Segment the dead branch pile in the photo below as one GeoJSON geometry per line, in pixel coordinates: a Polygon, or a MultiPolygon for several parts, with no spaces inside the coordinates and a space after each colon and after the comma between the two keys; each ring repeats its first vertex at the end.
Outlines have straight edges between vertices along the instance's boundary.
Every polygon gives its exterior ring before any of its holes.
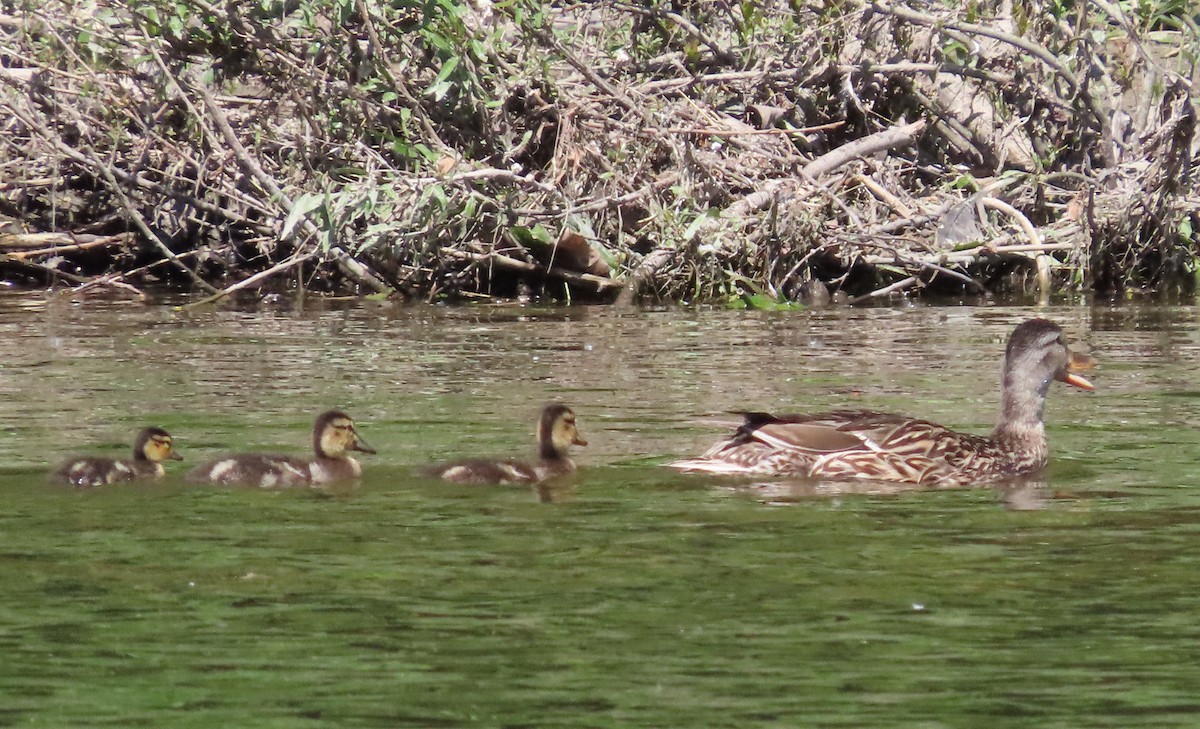
{"type": "Polygon", "coordinates": [[[631,3],[613,0],[578,5],[452,0],[410,5],[361,0],[213,4],[205,0],[16,1],[0,17],[0,272],[12,281],[135,286],[158,280],[216,295],[268,285],[444,297],[541,293],[563,298],[784,299],[841,290],[860,300],[907,289],[980,293],[1017,281],[1101,291],[1192,286],[1200,228],[1195,88],[1200,30],[1178,4],[1036,3],[997,0],[956,8],[921,2],[631,3]]]}

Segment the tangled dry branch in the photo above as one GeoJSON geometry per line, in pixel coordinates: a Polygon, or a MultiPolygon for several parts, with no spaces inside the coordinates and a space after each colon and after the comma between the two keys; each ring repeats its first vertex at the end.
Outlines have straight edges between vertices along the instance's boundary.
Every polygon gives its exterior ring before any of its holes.
{"type": "Polygon", "coordinates": [[[22,0],[0,23],[0,270],[12,280],[140,287],[161,280],[215,297],[265,286],[389,293],[431,298],[536,293],[566,298],[786,300],[843,290],[858,301],[918,289],[976,294],[1021,282],[1109,291],[1131,286],[1191,288],[1199,227],[1195,88],[1200,31],[1171,5],[1138,5],[993,2],[963,10],[918,2],[688,4],[605,2],[571,5],[441,0],[417,8],[369,1],[303,0],[248,9],[198,0],[118,0],[101,4],[22,0]],[[48,233],[53,244],[28,245],[48,233]]]}

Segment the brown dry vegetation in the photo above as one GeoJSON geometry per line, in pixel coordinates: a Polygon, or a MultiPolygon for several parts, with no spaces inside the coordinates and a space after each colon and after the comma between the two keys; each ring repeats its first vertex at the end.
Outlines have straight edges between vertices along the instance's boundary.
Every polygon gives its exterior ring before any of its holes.
{"type": "Polygon", "coordinates": [[[581,3],[330,0],[212,4],[203,0],[5,1],[0,9],[0,274],[21,283],[140,287],[159,281],[204,292],[283,287],[447,297],[541,293],[560,298],[734,300],[761,306],[835,290],[860,298],[906,289],[979,293],[1018,283],[1097,290],[1192,288],[1200,238],[1195,89],[1200,40],[1194,6],[1183,2],[986,2],[966,5],[912,2],[604,2],[581,3]]]}

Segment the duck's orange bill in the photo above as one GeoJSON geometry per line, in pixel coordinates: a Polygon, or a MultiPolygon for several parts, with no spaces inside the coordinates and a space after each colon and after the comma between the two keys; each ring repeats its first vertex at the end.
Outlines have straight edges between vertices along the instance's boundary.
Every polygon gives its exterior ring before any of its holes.
{"type": "Polygon", "coordinates": [[[1072,352],[1067,367],[1067,373],[1063,380],[1067,384],[1077,387],[1086,391],[1094,391],[1094,385],[1077,373],[1093,369],[1096,365],[1096,361],[1088,355],[1076,352],[1072,352]]]}
{"type": "Polygon", "coordinates": [[[582,446],[586,446],[588,445],[587,441],[577,434],[574,439],[573,442],[574,445],[582,446]]]}

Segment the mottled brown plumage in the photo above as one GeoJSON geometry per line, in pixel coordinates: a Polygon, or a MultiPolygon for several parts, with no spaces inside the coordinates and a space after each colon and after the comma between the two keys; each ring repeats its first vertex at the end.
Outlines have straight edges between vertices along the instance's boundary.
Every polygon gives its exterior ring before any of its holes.
{"type": "Polygon", "coordinates": [[[575,413],[565,405],[553,403],[545,406],[539,420],[537,437],[540,457],[535,461],[527,461],[500,459],[471,459],[433,466],[427,469],[427,474],[453,482],[468,484],[528,484],[537,483],[570,473],[576,468],[568,453],[571,445],[587,446],[587,442],[581,437],[577,429],[575,413]]]}
{"type": "Polygon", "coordinates": [[[161,463],[166,460],[183,460],[181,456],[173,450],[173,440],[169,433],[159,428],[150,427],[141,431],[134,442],[132,459],[119,459],[99,457],[75,457],[65,460],[51,475],[51,480],[61,483],[68,483],[77,487],[92,487],[119,482],[162,477],[166,472],[161,463]]]}
{"type": "Polygon", "coordinates": [[[187,474],[187,480],[200,483],[254,486],[265,488],[285,488],[298,486],[321,485],[358,478],[362,472],[360,464],[349,455],[351,451],[376,453],[359,435],[351,418],[341,411],[331,410],[318,415],[313,428],[313,446],[314,456],[311,460],[292,456],[255,453],[233,454],[201,464],[187,474]]]}
{"type": "Polygon", "coordinates": [[[1040,318],[1019,324],[1008,341],[1002,380],[1002,407],[999,423],[990,437],[960,433],[928,421],[864,410],[842,410],[812,415],[775,415],[744,411],[745,423],[729,439],[719,442],[699,457],[666,464],[680,470],[727,474],[795,475],[826,479],[867,479],[941,486],[978,484],[1035,472],[1045,467],[1048,451],[1043,421],[1044,405],[1050,383],[1056,380],[1090,391],[1093,385],[1076,373],[1095,365],[1089,356],[1070,351],[1058,326],[1040,318]]]}

